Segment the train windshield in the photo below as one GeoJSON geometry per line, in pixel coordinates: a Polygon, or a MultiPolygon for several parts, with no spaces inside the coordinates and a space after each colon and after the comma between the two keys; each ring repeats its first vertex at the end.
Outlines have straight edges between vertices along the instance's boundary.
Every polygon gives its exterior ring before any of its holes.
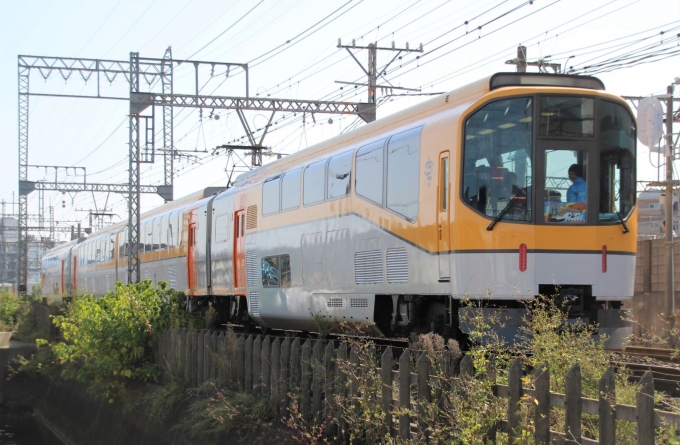
{"type": "Polygon", "coordinates": [[[532,98],[524,97],[498,101],[487,105],[470,117],[466,123],[466,127],[463,181],[463,200],[486,216],[507,220],[531,221],[532,149],[532,98]],[[512,208],[506,208],[512,201],[512,208]]]}
{"type": "Polygon", "coordinates": [[[478,212],[492,219],[492,225],[501,220],[534,222],[538,224],[569,224],[574,225],[619,224],[632,213],[635,202],[635,122],[628,109],[622,104],[598,98],[562,95],[519,97],[495,101],[485,105],[466,119],[461,191],[463,201],[478,212]]]}

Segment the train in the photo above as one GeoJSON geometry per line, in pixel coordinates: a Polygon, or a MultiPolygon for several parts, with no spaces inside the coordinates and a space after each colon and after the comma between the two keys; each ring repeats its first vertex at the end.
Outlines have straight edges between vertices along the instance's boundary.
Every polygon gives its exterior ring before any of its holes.
{"type": "MultiPolygon", "coordinates": [[[[229,188],[203,190],[143,214],[138,247],[141,278],[169,282],[169,286],[186,293],[188,307],[215,307],[222,321],[266,328],[317,332],[320,320],[332,331],[359,324],[387,337],[434,331],[449,337],[463,336],[471,328],[465,320],[469,301],[478,303],[489,317],[502,316],[504,335],[516,335],[527,309],[523,302],[541,294],[556,295],[567,307],[570,317],[593,322],[615,342],[630,332],[622,305],[633,297],[636,244],[636,121],[624,99],[607,91],[596,77],[537,73],[496,73],[240,175],[229,188]]],[[[43,259],[43,292],[105,294],[118,281],[127,281],[127,226],[124,222],[51,249],[43,259]]]]}

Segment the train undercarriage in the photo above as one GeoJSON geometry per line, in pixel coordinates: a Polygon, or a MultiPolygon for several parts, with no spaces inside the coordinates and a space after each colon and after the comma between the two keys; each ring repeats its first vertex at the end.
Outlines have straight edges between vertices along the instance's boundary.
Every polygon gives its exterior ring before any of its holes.
{"type": "MultiPolygon", "coordinates": [[[[412,334],[437,333],[448,339],[453,338],[465,345],[474,326],[470,323],[474,316],[479,323],[479,315],[483,314],[483,322],[492,325],[499,338],[512,343],[526,323],[527,310],[526,301],[516,300],[474,299],[464,300],[443,295],[376,295],[373,321],[378,331],[388,338],[404,338],[412,334]]],[[[607,347],[616,348],[631,331],[630,323],[626,321],[626,311],[621,309],[621,301],[598,301],[592,294],[591,286],[568,286],[540,285],[539,290],[541,295],[551,296],[559,307],[566,311],[568,322],[579,320],[598,325],[600,333],[606,333],[610,338],[607,347]]],[[[257,322],[250,317],[245,296],[216,296],[210,297],[187,297],[187,310],[192,311],[198,309],[205,313],[211,306],[216,312],[215,327],[227,324],[243,325],[246,330],[258,328],[257,322]]],[[[264,332],[269,328],[260,327],[264,332]]]]}

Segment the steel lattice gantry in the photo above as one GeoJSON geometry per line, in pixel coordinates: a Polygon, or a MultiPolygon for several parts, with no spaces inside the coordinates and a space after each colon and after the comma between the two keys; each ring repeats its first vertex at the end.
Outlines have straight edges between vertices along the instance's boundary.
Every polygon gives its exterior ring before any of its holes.
{"type": "MultiPolygon", "coordinates": [[[[167,48],[162,58],[143,58],[137,53],[130,53],[130,59],[125,61],[117,60],[18,55],[19,89],[19,233],[18,288],[21,293],[26,292],[27,276],[27,246],[29,230],[27,200],[28,194],[35,190],[114,192],[128,194],[128,242],[130,246],[138,246],[140,215],[140,193],[157,193],[167,201],[173,200],[173,157],[175,153],[173,135],[173,108],[178,107],[191,108],[232,109],[237,111],[253,149],[253,160],[261,152],[263,140],[276,112],[324,113],[357,115],[367,122],[375,121],[375,104],[341,102],[251,98],[249,94],[248,64],[173,59],[171,48],[167,48]],[[48,182],[33,182],[28,180],[28,116],[29,96],[69,97],[128,101],[130,105],[129,122],[129,184],[100,184],[48,182]],[[245,71],[245,97],[204,96],[199,94],[199,66],[211,67],[211,77],[216,67],[226,69],[226,76],[233,67],[245,71]],[[65,81],[73,78],[95,82],[96,93],[74,95],[70,94],[33,93],[28,89],[31,71],[38,72],[45,80],[53,73],[58,73],[65,81]],[[164,184],[159,186],[141,185],[139,163],[155,161],[154,110],[157,105],[162,108],[163,136],[164,184]],[[193,66],[195,70],[195,94],[176,94],[173,84],[175,69],[180,65],[193,66]],[[258,142],[245,119],[243,110],[269,111],[273,114],[258,142]],[[129,95],[102,96],[100,85],[104,82],[112,83],[119,76],[123,76],[129,84],[129,95]],[[140,91],[141,77],[149,86],[148,91],[159,83],[161,92],[140,91]],[[141,116],[142,111],[152,106],[152,116],[141,116]],[[147,136],[143,142],[140,136],[144,125],[147,136]],[[149,139],[149,121],[151,121],[151,135],[149,139]]],[[[140,277],[137,249],[129,249],[128,282],[138,282],[140,277]]]]}

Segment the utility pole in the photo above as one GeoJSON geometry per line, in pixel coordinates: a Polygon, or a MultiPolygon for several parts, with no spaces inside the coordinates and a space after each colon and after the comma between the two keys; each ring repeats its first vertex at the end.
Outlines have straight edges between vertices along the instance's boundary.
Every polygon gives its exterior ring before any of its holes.
{"type": "Polygon", "coordinates": [[[555,74],[561,73],[561,64],[555,63],[550,63],[545,60],[552,56],[546,56],[543,58],[530,62],[527,59],[527,47],[520,45],[517,49],[517,57],[506,61],[505,64],[516,65],[516,71],[519,73],[525,73],[527,70],[527,66],[534,66],[539,68],[539,72],[547,73],[548,68],[552,70],[555,74]]]}
{"type": "Polygon", "coordinates": [[[667,87],[666,122],[666,180],[665,211],[665,242],[667,254],[666,269],[666,284],[665,291],[666,313],[669,318],[669,325],[670,341],[675,342],[672,337],[675,325],[675,306],[674,275],[674,250],[673,227],[673,163],[674,155],[672,135],[673,135],[673,96],[674,86],[672,84],[667,87]]]}
{"type": "Polygon", "coordinates": [[[368,89],[368,102],[364,107],[360,106],[359,116],[366,122],[372,122],[376,120],[377,95],[376,92],[378,87],[382,88],[412,91],[420,91],[420,89],[397,87],[392,85],[385,79],[388,85],[377,85],[378,78],[385,75],[388,67],[404,52],[423,52],[422,44],[416,49],[410,49],[407,42],[405,48],[396,48],[393,41],[391,47],[378,47],[377,44],[371,43],[366,46],[356,46],[354,39],[351,45],[342,45],[341,39],[338,39],[338,48],[345,48],[347,51],[362,69],[367,76],[367,84],[351,82],[336,81],[336,83],[359,86],[366,86],[368,89]],[[385,65],[382,69],[378,70],[377,65],[377,50],[397,51],[397,53],[389,63],[385,65]],[[352,51],[354,49],[364,49],[368,50],[368,63],[366,67],[358,60],[352,51]]]}

